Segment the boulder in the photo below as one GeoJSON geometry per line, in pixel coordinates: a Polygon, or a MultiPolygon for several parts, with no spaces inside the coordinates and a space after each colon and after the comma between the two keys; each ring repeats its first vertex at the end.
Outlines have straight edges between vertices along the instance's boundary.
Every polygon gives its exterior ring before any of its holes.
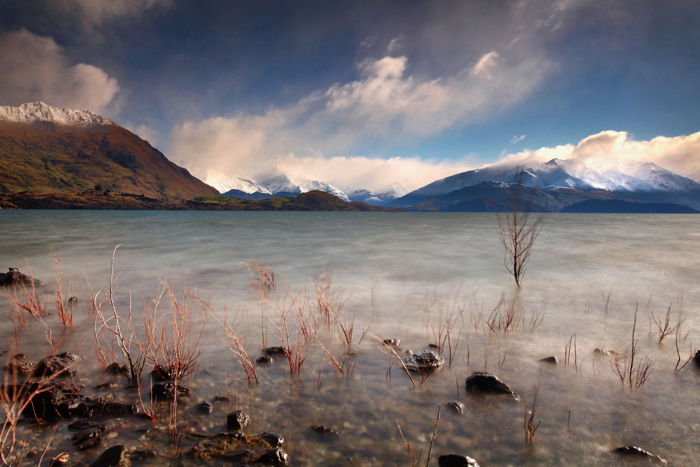
{"type": "Polygon", "coordinates": [[[202,414],[208,415],[212,413],[213,409],[213,407],[211,403],[203,400],[198,403],[195,407],[198,412],[202,414]]]}
{"type": "Polygon", "coordinates": [[[451,401],[445,404],[453,413],[458,414],[463,414],[464,412],[464,407],[465,407],[463,403],[458,401],[451,401]]]}
{"type": "Polygon", "coordinates": [[[268,451],[258,458],[256,462],[266,465],[277,466],[286,466],[290,464],[289,455],[283,450],[279,448],[276,448],[268,451]]]}
{"type": "Polygon", "coordinates": [[[438,460],[439,467],[480,467],[476,460],[470,457],[461,455],[453,454],[446,455],[441,455],[438,460]]]}
{"type": "Polygon", "coordinates": [[[637,446],[630,445],[619,447],[614,449],[613,452],[619,455],[635,458],[642,458],[646,459],[651,462],[662,464],[666,464],[668,462],[666,460],[648,451],[637,446]]]}
{"type": "Polygon", "coordinates": [[[420,352],[410,354],[404,358],[404,363],[407,369],[410,371],[419,373],[433,371],[441,367],[444,363],[444,359],[437,351],[429,349],[425,349],[420,352]]]}
{"type": "Polygon", "coordinates": [[[93,467],[131,467],[131,462],[129,458],[128,453],[122,444],[110,448],[103,452],[90,466],[93,467]]]}
{"type": "Polygon", "coordinates": [[[171,401],[175,399],[175,397],[187,397],[190,393],[190,389],[171,380],[154,383],[152,386],[151,392],[154,399],[158,400],[171,401]]]}
{"type": "Polygon", "coordinates": [[[500,395],[506,395],[511,397],[516,400],[519,400],[519,397],[508,385],[495,375],[485,372],[475,372],[466,379],[466,388],[467,392],[483,394],[500,395]]]}
{"type": "Polygon", "coordinates": [[[254,439],[258,439],[263,441],[273,448],[280,447],[284,445],[285,441],[284,437],[276,433],[267,432],[263,432],[255,436],[254,439]]]}
{"type": "Polygon", "coordinates": [[[558,360],[556,356],[549,356],[539,360],[539,362],[544,363],[546,363],[552,365],[558,365],[558,360]]]}
{"type": "Polygon", "coordinates": [[[18,268],[14,268],[10,267],[7,273],[0,273],[0,286],[41,286],[42,282],[38,280],[20,272],[18,268]]]}
{"type": "Polygon", "coordinates": [[[271,347],[267,347],[262,349],[262,351],[263,355],[272,356],[282,356],[286,355],[286,351],[284,347],[278,346],[273,346],[271,347]]]}
{"type": "Polygon", "coordinates": [[[237,410],[232,412],[227,415],[227,428],[230,430],[236,430],[234,431],[242,430],[247,427],[250,423],[250,418],[248,414],[240,410],[237,410]]]}
{"type": "Polygon", "coordinates": [[[68,352],[63,352],[63,353],[44,358],[37,364],[34,370],[34,377],[48,377],[55,376],[59,377],[70,376],[74,376],[76,372],[75,368],[80,358],[79,356],[68,352]]]}

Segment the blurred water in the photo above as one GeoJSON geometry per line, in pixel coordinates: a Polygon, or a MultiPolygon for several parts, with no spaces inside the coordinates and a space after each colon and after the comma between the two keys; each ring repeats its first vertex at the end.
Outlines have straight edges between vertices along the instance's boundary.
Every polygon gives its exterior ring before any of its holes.
{"type": "MultiPolygon", "coordinates": [[[[120,211],[0,211],[0,267],[20,267],[47,282],[47,291],[53,289],[53,256],[59,259],[64,282],[81,301],[76,310],[77,328],[64,333],[53,315],[47,319],[61,348],[87,356],[80,369],[87,386],[100,378],[94,358],[89,296],[107,288],[112,250],[119,243],[116,266],[119,304],[125,311],[131,291],[133,304],[154,296],[164,282],[193,290],[212,306],[197,372],[188,382],[195,394],[191,402],[234,391],[239,405],[253,416],[253,430],[282,432],[288,438],[288,451],[296,465],[409,465],[397,422],[416,451],[426,450],[438,405],[459,398],[468,406],[462,416],[443,411],[432,455],[456,452],[476,457],[483,465],[617,465],[620,461],[607,451],[620,444],[639,444],[679,465],[692,465],[700,452],[695,440],[700,432],[700,411],[696,402],[700,376],[692,364],[675,376],[676,351],[672,335],[658,346],[652,316],[660,316],[671,304],[672,320],[684,319],[679,347],[685,360],[693,343],[700,344],[700,216],[675,215],[547,214],[519,295],[527,324],[537,316],[544,316],[539,326],[490,335],[478,318],[487,316],[502,297],[510,302],[516,293],[503,263],[503,252],[493,214],[449,213],[181,212],[120,211]],[[274,330],[278,308],[292,296],[315,307],[315,285],[321,275],[330,276],[335,297],[344,302],[343,316],[355,322],[354,372],[340,377],[316,345],[312,347],[301,374],[291,378],[281,362],[259,370],[261,384],[249,387],[227,346],[221,322],[236,322],[252,355],[262,346],[263,322],[270,345],[277,343],[274,330]],[[417,350],[436,340],[440,321],[458,316],[451,338],[458,342],[454,362],[415,388],[377,342],[382,337],[399,336],[404,346],[417,350]],[[637,335],[642,353],[655,361],[652,375],[642,391],[622,390],[607,359],[593,356],[596,346],[624,352],[629,347],[634,307],[638,307],[637,335]],[[485,367],[508,381],[523,398],[519,404],[470,398],[464,394],[464,377],[485,367]],[[250,286],[252,276],[246,264],[265,263],[277,274],[277,288],[263,305],[250,286]],[[521,423],[539,385],[539,418],[542,422],[532,447],[524,443],[521,423]],[[564,356],[564,346],[576,335],[576,366],[543,367],[537,360],[548,355],[564,356]],[[334,426],[343,434],[339,442],[326,442],[308,431],[311,424],[334,426]],[[609,293],[610,306],[602,305],[609,293]]],[[[47,352],[42,326],[32,324],[21,331],[12,352],[20,350],[37,357],[47,352]]],[[[201,432],[222,430],[228,406],[221,406],[209,419],[183,413],[201,432]]],[[[132,447],[156,443],[164,456],[173,455],[166,442],[120,430],[118,439],[132,447]]],[[[327,347],[340,358],[343,352],[334,330],[322,334],[327,347]]],[[[12,324],[6,319],[0,327],[5,348],[15,342],[12,324]]],[[[9,315],[9,302],[2,297],[0,304],[9,315]]]]}

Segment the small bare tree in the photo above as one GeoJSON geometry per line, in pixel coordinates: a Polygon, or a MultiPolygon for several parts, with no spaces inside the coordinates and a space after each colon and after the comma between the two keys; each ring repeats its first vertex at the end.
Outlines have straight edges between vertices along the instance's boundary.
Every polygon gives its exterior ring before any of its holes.
{"type": "Polygon", "coordinates": [[[503,209],[496,210],[498,224],[499,236],[505,249],[504,264],[506,268],[513,277],[518,288],[522,287],[522,281],[532,249],[541,231],[544,219],[540,216],[534,219],[530,217],[533,207],[533,202],[524,199],[523,195],[522,170],[518,168],[512,186],[513,194],[511,200],[502,204],[503,209]]]}

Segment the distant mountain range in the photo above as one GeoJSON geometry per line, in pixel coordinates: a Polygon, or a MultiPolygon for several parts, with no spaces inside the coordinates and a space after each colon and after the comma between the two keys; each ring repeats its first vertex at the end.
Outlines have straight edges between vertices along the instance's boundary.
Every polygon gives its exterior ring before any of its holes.
{"type": "Polygon", "coordinates": [[[57,108],[41,102],[34,102],[15,107],[0,107],[0,194],[25,191],[39,193],[79,192],[93,189],[132,193],[154,198],[190,199],[195,197],[219,194],[216,190],[193,176],[185,169],[168,160],[163,154],[135,134],[92,112],[57,108]]]}
{"type": "Polygon", "coordinates": [[[486,211],[497,209],[499,204],[512,198],[516,190],[526,198],[531,208],[540,211],[593,212],[694,212],[700,209],[700,183],[672,172],[652,163],[639,164],[616,170],[590,167],[582,161],[553,159],[543,163],[534,163],[524,166],[501,163],[457,174],[431,183],[390,202],[389,206],[418,210],[449,211],[486,211]]]}

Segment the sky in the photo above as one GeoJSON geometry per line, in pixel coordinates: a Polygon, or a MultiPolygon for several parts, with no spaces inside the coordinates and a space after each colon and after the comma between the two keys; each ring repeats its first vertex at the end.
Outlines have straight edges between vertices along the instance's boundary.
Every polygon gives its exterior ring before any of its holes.
{"type": "Polygon", "coordinates": [[[481,0],[291,1],[253,0],[0,0],[0,106],[39,100],[62,107],[92,110],[130,129],[202,178],[215,172],[238,177],[259,177],[273,172],[326,181],[343,188],[367,188],[381,192],[397,185],[408,191],[450,174],[498,161],[574,157],[612,167],[625,163],[652,161],[700,181],[700,3],[695,0],[481,0]]]}

